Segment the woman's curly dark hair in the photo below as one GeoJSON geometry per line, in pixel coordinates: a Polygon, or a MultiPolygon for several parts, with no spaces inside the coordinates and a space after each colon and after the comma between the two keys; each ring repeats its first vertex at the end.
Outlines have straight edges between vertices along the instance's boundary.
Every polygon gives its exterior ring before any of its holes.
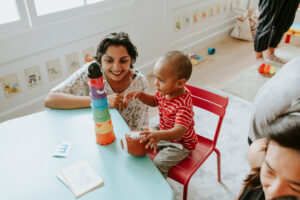
{"type": "Polygon", "coordinates": [[[127,33],[123,32],[118,32],[120,33],[113,32],[115,33],[111,33],[104,38],[100,43],[97,48],[97,50],[95,58],[97,62],[101,64],[101,60],[102,56],[106,53],[107,50],[110,45],[122,46],[125,47],[128,53],[131,57],[132,61],[130,65],[131,70],[132,69],[138,55],[137,48],[133,44],[130,39],[127,33]]]}

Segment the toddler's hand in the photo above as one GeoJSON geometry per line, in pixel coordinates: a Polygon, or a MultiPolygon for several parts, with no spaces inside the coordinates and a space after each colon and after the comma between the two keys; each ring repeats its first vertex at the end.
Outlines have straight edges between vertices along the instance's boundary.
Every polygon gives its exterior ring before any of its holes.
{"type": "Polygon", "coordinates": [[[157,150],[157,144],[161,139],[160,140],[160,135],[159,131],[146,131],[139,134],[142,135],[146,135],[146,137],[140,140],[140,143],[148,142],[147,143],[145,147],[147,150],[150,146],[151,150],[153,147],[155,154],[157,150]]]}
{"type": "Polygon", "coordinates": [[[126,107],[127,107],[130,100],[133,100],[139,98],[139,97],[141,93],[140,91],[131,91],[127,93],[126,94],[124,97],[123,103],[125,106],[126,107]]]}
{"type": "Polygon", "coordinates": [[[115,93],[111,95],[108,95],[107,98],[109,103],[109,107],[112,108],[120,109],[122,111],[125,107],[124,103],[123,102],[124,96],[120,94],[116,93],[115,93]]]}

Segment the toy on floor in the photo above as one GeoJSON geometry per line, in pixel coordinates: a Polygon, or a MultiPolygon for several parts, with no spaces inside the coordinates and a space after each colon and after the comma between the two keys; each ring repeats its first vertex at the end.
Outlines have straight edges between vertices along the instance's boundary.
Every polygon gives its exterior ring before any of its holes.
{"type": "Polygon", "coordinates": [[[191,53],[187,54],[187,55],[190,60],[192,64],[192,65],[196,65],[205,60],[205,57],[204,57],[196,54],[191,53]]]}
{"type": "Polygon", "coordinates": [[[262,63],[259,67],[258,69],[259,73],[267,75],[271,75],[272,76],[277,73],[280,69],[280,67],[276,66],[272,66],[268,64],[264,63],[262,63]]]}
{"type": "Polygon", "coordinates": [[[216,49],[214,48],[208,48],[208,52],[210,55],[214,55],[216,51],[216,49]]]}
{"type": "Polygon", "coordinates": [[[104,88],[103,78],[102,73],[100,69],[100,65],[96,62],[92,62],[88,68],[88,74],[90,91],[91,101],[91,108],[92,108],[95,127],[96,139],[97,143],[101,145],[106,145],[112,143],[115,139],[115,135],[113,131],[113,127],[108,107],[107,98],[104,88]]]}
{"type": "Polygon", "coordinates": [[[287,32],[286,31],[286,36],[285,43],[289,43],[290,41],[291,35],[296,35],[294,36],[300,37],[300,22],[294,22],[287,32]]]}

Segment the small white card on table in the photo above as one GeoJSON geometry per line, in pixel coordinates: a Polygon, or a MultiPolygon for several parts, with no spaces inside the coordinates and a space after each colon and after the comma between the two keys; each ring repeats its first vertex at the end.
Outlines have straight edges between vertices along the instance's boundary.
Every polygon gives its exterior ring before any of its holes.
{"type": "Polygon", "coordinates": [[[53,154],[54,157],[67,157],[69,153],[72,146],[72,142],[70,141],[63,141],[61,142],[60,142],[58,146],[56,148],[53,154]]]}

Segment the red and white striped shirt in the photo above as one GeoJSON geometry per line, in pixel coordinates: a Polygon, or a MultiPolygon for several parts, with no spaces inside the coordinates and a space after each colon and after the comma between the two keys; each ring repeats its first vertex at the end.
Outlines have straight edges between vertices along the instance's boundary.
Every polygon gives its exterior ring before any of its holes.
{"type": "Polygon", "coordinates": [[[168,130],[174,128],[175,125],[180,125],[185,127],[186,131],[182,138],[178,140],[174,140],[171,142],[181,143],[185,147],[189,149],[194,149],[198,140],[197,141],[197,136],[194,130],[194,124],[193,116],[194,116],[192,100],[190,91],[186,89],[187,93],[174,98],[169,100],[162,95],[158,92],[155,93],[154,97],[158,105],[160,120],[159,126],[160,130],[168,130]]]}

